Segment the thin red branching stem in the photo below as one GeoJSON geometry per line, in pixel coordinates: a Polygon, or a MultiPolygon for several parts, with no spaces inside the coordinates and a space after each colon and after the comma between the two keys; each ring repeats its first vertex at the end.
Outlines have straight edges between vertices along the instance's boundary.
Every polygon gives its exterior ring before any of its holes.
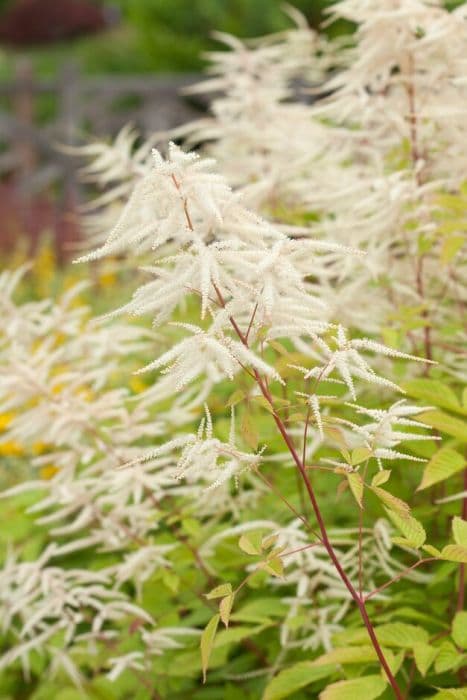
{"type": "MultiPolygon", "coordinates": [[[[305,467],[282,420],[275,410],[273,398],[267,385],[263,378],[255,368],[253,373],[261,393],[271,406],[273,419],[301,475],[318,524],[322,542],[341,579],[358,608],[364,624],[381,665],[393,690],[395,697],[399,700],[403,700],[403,696],[384,654],[366,609],[365,602],[360,596],[345,572],[329,539],[325,523],[310,480],[305,467]]],[[[229,319],[241,342],[248,347],[248,342],[234,318],[230,315],[229,319]]],[[[219,289],[214,285],[220,304],[225,308],[225,302],[219,289]]]]}
{"type": "Polygon", "coordinates": [[[403,578],[406,574],[423,564],[435,561],[437,561],[436,557],[422,558],[412,565],[404,569],[404,570],[381,586],[375,589],[369,593],[364,597],[365,602],[391,585],[396,582],[403,578]]]}

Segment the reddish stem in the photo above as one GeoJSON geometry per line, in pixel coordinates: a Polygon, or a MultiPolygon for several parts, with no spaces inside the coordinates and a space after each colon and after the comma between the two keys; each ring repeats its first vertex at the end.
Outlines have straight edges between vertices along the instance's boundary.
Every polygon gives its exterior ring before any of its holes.
{"type": "MultiPolygon", "coordinates": [[[[329,539],[323,517],[316,498],[313,488],[305,467],[284,424],[275,409],[272,396],[266,383],[257,370],[253,369],[253,373],[261,393],[271,406],[273,419],[298,469],[304,483],[320,530],[322,542],[340,577],[358,608],[377,656],[392,688],[395,696],[399,700],[403,700],[403,695],[391,670],[380,645],[366,609],[365,602],[355,589],[341,565],[338,557],[329,539]]],[[[229,319],[241,342],[248,348],[248,342],[234,318],[230,315],[229,319]]],[[[221,306],[225,307],[225,302],[219,289],[214,285],[215,290],[221,306]]]]}

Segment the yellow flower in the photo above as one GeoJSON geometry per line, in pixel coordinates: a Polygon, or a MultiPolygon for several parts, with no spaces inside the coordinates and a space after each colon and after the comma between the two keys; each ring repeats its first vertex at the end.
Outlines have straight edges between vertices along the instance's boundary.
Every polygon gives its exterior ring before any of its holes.
{"type": "Polygon", "coordinates": [[[42,454],[50,450],[50,445],[41,441],[37,441],[39,442],[34,443],[32,447],[33,452],[38,455],[42,454]]]}
{"type": "Polygon", "coordinates": [[[132,377],[129,383],[129,385],[131,389],[134,393],[140,393],[144,391],[147,387],[143,380],[139,377],[132,377]]]}
{"type": "Polygon", "coordinates": [[[0,431],[3,431],[7,429],[15,417],[15,413],[2,413],[4,414],[0,414],[0,431]]]}
{"type": "Polygon", "coordinates": [[[21,445],[15,441],[6,441],[0,444],[0,456],[19,456],[23,454],[23,449],[21,445]]]}
{"type": "Polygon", "coordinates": [[[41,468],[39,473],[42,480],[48,480],[52,479],[59,470],[60,469],[55,466],[51,464],[45,466],[41,468]]]}

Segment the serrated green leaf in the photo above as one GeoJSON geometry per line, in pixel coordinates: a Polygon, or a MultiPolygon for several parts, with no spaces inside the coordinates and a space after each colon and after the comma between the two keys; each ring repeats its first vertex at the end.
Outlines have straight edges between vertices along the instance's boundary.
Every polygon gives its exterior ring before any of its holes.
{"type": "Polygon", "coordinates": [[[461,235],[452,235],[447,238],[443,242],[440,253],[441,260],[443,264],[447,265],[453,260],[456,255],[462,248],[465,243],[465,237],[461,235]]]}
{"type": "Polygon", "coordinates": [[[456,516],[453,519],[452,524],[453,536],[456,544],[467,547],[467,521],[460,517],[456,516]]]}
{"type": "Polygon", "coordinates": [[[372,486],[380,486],[385,483],[389,480],[391,474],[391,470],[379,470],[374,476],[371,482],[372,486]]]}
{"type": "Polygon", "coordinates": [[[234,391],[227,401],[226,405],[229,407],[237,405],[239,403],[244,400],[246,395],[245,394],[243,390],[237,389],[238,390],[234,391]]]}
{"type": "Polygon", "coordinates": [[[284,572],[284,567],[282,559],[279,557],[273,557],[265,561],[261,562],[259,565],[260,568],[274,576],[278,577],[282,577],[284,572]]]}
{"type": "Polygon", "coordinates": [[[408,513],[401,516],[401,515],[388,508],[385,508],[387,514],[397,528],[401,531],[405,538],[405,545],[411,547],[418,549],[425,543],[426,537],[426,533],[421,523],[411,515],[408,513]]]}
{"type": "Polygon", "coordinates": [[[413,645],[413,650],[415,663],[421,675],[424,677],[437,655],[439,650],[437,648],[425,643],[418,643],[413,645]]]}
{"type": "Polygon", "coordinates": [[[448,641],[444,641],[439,648],[439,651],[435,663],[435,669],[436,673],[443,673],[457,667],[461,661],[461,658],[453,643],[448,641]]]}
{"type": "Polygon", "coordinates": [[[363,509],[363,503],[364,483],[359,473],[353,472],[345,473],[352,493],[359,507],[363,509]]]}
{"type": "Polygon", "coordinates": [[[261,554],[261,550],[260,545],[252,541],[251,536],[244,534],[240,537],[238,544],[241,550],[247,554],[254,556],[261,554]]]}
{"type": "Polygon", "coordinates": [[[463,411],[456,395],[448,385],[437,380],[422,378],[410,380],[401,386],[407,394],[412,397],[417,398],[426,403],[433,406],[446,408],[455,411],[463,411]]]}
{"type": "Polygon", "coordinates": [[[201,653],[201,658],[203,678],[203,683],[206,682],[206,677],[209,661],[218,625],[221,616],[217,614],[212,617],[203,631],[201,637],[200,645],[201,653]]]}
{"type": "Polygon", "coordinates": [[[449,689],[443,689],[439,691],[436,695],[432,696],[432,700],[467,700],[467,688],[453,688],[449,689]]]}
{"type": "Polygon", "coordinates": [[[228,627],[231,612],[235,596],[235,593],[231,593],[221,600],[219,606],[219,612],[220,618],[224,625],[228,627]]]}
{"type": "Polygon", "coordinates": [[[444,547],[441,552],[441,558],[450,561],[461,563],[467,563],[467,547],[462,545],[452,544],[444,547]]]}
{"type": "Polygon", "coordinates": [[[463,649],[467,649],[467,611],[460,611],[456,613],[453,621],[452,630],[452,636],[457,646],[463,649]]]}
{"type": "Polygon", "coordinates": [[[372,491],[383,503],[390,510],[402,516],[408,514],[410,510],[410,508],[407,503],[385,490],[379,487],[375,486],[370,486],[372,491]]]}
{"type": "Polygon", "coordinates": [[[232,592],[232,587],[230,583],[226,583],[218,586],[213,589],[207,594],[204,596],[208,599],[212,599],[221,598],[228,595],[232,592]]]}
{"type": "Polygon", "coordinates": [[[371,457],[372,451],[365,447],[358,447],[352,450],[351,457],[351,463],[353,467],[365,461],[371,457]]]}
{"type": "Polygon", "coordinates": [[[330,664],[355,664],[372,662],[379,660],[373,647],[366,645],[367,646],[344,647],[334,649],[324,654],[312,662],[315,666],[330,664]]]}
{"type": "Polygon", "coordinates": [[[243,415],[242,420],[240,426],[240,432],[243,439],[248,446],[254,451],[258,448],[259,436],[258,431],[249,414],[246,411],[243,415]]]}
{"type": "Polygon", "coordinates": [[[313,666],[312,662],[306,661],[296,663],[290,667],[285,669],[269,682],[263,693],[262,700],[281,700],[288,697],[297,691],[316,681],[331,675],[335,672],[335,666],[313,666]]]}
{"type": "Polygon", "coordinates": [[[378,675],[372,675],[349,680],[339,681],[328,686],[319,696],[319,700],[354,700],[359,697],[365,698],[365,700],[373,700],[381,695],[384,691],[386,687],[386,682],[378,675]]]}
{"type": "Polygon", "coordinates": [[[264,396],[263,396],[258,395],[253,397],[254,400],[256,404],[260,405],[271,414],[274,414],[274,409],[264,396]]]}
{"type": "MultiPolygon", "coordinates": [[[[404,649],[411,649],[415,643],[428,643],[429,636],[427,631],[421,627],[400,622],[378,625],[375,630],[379,642],[384,646],[394,647],[404,649]]],[[[337,633],[333,637],[333,643],[337,646],[343,646],[347,644],[366,644],[368,640],[367,631],[364,627],[353,630],[347,630],[337,633]]]]}
{"type": "Polygon", "coordinates": [[[443,447],[436,452],[425,467],[422,480],[417,490],[422,490],[434,484],[445,480],[449,478],[454,474],[462,470],[465,465],[465,459],[462,454],[449,447],[443,447]]]}
{"type": "Polygon", "coordinates": [[[431,545],[425,545],[421,548],[432,556],[436,557],[440,557],[441,555],[441,551],[431,545]]]}
{"type": "Polygon", "coordinates": [[[444,412],[435,410],[433,411],[427,411],[421,414],[417,415],[417,420],[442,432],[457,438],[463,442],[467,442],[467,427],[465,422],[444,412]]]}

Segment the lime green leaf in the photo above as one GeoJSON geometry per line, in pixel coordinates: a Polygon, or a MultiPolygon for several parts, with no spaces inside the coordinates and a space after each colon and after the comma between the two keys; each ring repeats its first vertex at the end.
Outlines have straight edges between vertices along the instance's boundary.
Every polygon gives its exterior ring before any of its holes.
{"type": "Polygon", "coordinates": [[[370,458],[372,454],[372,451],[365,447],[357,447],[352,451],[351,456],[351,462],[352,466],[355,466],[370,458]]]}
{"type": "Polygon", "coordinates": [[[429,554],[434,557],[441,557],[441,551],[433,546],[431,545],[425,545],[421,548],[429,554]]]}
{"type": "Polygon", "coordinates": [[[440,256],[443,264],[447,265],[453,260],[456,255],[462,248],[465,242],[465,237],[461,235],[452,235],[444,240],[441,248],[441,252],[440,256]]]}
{"type": "Polygon", "coordinates": [[[265,561],[260,563],[259,567],[274,576],[278,577],[282,577],[284,572],[283,560],[279,557],[273,557],[265,561]]]}
{"type": "Polygon", "coordinates": [[[422,378],[410,380],[401,386],[407,394],[411,396],[436,407],[443,407],[455,411],[463,411],[456,395],[449,386],[437,380],[422,378]]]}
{"type": "Polygon", "coordinates": [[[389,480],[391,474],[391,470],[381,470],[376,473],[372,480],[372,486],[380,486],[385,483],[389,480]]]}
{"type": "Polygon", "coordinates": [[[355,664],[372,662],[379,660],[373,647],[368,645],[366,646],[359,646],[351,647],[351,646],[334,649],[324,654],[312,662],[314,666],[319,666],[329,664],[355,664]]]}
{"type": "Polygon", "coordinates": [[[228,595],[232,592],[232,587],[230,583],[226,583],[220,585],[216,587],[204,596],[208,599],[212,599],[221,598],[228,595]]]}
{"type": "Polygon", "coordinates": [[[392,511],[402,516],[408,514],[410,510],[408,504],[403,501],[382,488],[375,486],[370,487],[373,492],[384,504],[388,508],[392,511]]]}
{"type": "Polygon", "coordinates": [[[438,650],[437,648],[425,643],[418,643],[413,645],[413,650],[415,663],[421,675],[424,677],[438,654],[438,650]]]}
{"type": "Polygon", "coordinates": [[[460,517],[454,516],[452,523],[452,527],[454,539],[456,544],[467,547],[467,521],[460,517]]]}
{"type": "MultiPolygon", "coordinates": [[[[405,514],[402,516],[395,512],[387,508],[385,510],[389,517],[395,525],[402,533],[405,539],[402,543],[405,546],[416,548],[420,548],[425,543],[426,537],[426,533],[421,523],[409,514],[405,514]]],[[[396,542],[396,538],[392,538],[395,542],[401,544],[400,540],[396,542]]]]}
{"type": "Polygon", "coordinates": [[[244,400],[246,396],[245,394],[242,390],[238,389],[239,390],[234,391],[232,395],[229,398],[226,405],[229,407],[237,405],[239,403],[244,400]]]}
{"type": "Polygon", "coordinates": [[[220,618],[220,614],[216,614],[211,619],[202,633],[200,643],[203,678],[203,682],[206,682],[206,675],[210,657],[216,633],[220,618]]]}
{"type": "Polygon", "coordinates": [[[258,395],[253,397],[254,401],[261,406],[270,413],[274,415],[274,409],[264,396],[258,395]]]}
{"type": "Polygon", "coordinates": [[[235,596],[235,593],[231,593],[222,599],[219,605],[219,610],[220,618],[224,625],[228,627],[231,612],[235,596]]]}
{"type": "Polygon", "coordinates": [[[465,422],[455,417],[449,415],[441,411],[427,411],[417,416],[417,420],[442,432],[457,438],[463,442],[467,442],[467,427],[465,422]]]}
{"type": "MultiPolygon", "coordinates": [[[[378,625],[375,630],[379,642],[384,646],[394,647],[404,649],[411,649],[415,643],[428,643],[429,636],[427,631],[421,627],[405,623],[397,622],[378,625]]],[[[357,644],[363,645],[367,643],[368,633],[364,627],[352,630],[347,630],[337,633],[333,637],[333,642],[338,646],[357,644]]]]}
{"type": "Polygon", "coordinates": [[[287,355],[289,351],[279,342],[275,340],[268,340],[268,345],[272,347],[279,355],[287,355]]]}
{"type": "Polygon", "coordinates": [[[460,611],[456,613],[453,621],[452,630],[452,636],[454,640],[458,647],[465,649],[467,648],[467,611],[460,611]]]}
{"type": "Polygon", "coordinates": [[[462,454],[449,447],[443,447],[435,453],[425,468],[422,480],[417,490],[422,490],[434,484],[447,479],[464,468],[466,462],[462,454]]]}
{"type": "Polygon", "coordinates": [[[443,673],[446,671],[456,668],[461,661],[461,657],[453,644],[448,641],[444,641],[441,645],[435,663],[435,669],[437,673],[443,673]]]}
{"type": "Polygon", "coordinates": [[[441,558],[450,561],[462,563],[467,563],[467,547],[462,545],[455,544],[445,546],[441,552],[441,558]]]}
{"type": "Polygon", "coordinates": [[[436,695],[432,696],[432,700],[467,700],[467,688],[464,689],[460,688],[454,688],[450,689],[443,689],[439,691],[436,695]]]}
{"type": "Polygon", "coordinates": [[[303,661],[283,670],[274,678],[269,682],[264,691],[262,700],[281,700],[288,697],[297,691],[313,682],[331,675],[335,672],[335,666],[323,666],[319,667],[313,666],[311,662],[303,661]]]}
{"type": "Polygon", "coordinates": [[[319,695],[319,700],[354,700],[362,696],[366,700],[373,700],[381,695],[384,691],[386,687],[386,682],[378,675],[373,675],[350,680],[340,681],[330,685],[319,695]]]}
{"type": "Polygon", "coordinates": [[[260,545],[252,541],[252,536],[244,534],[240,538],[238,544],[241,550],[247,554],[252,555],[257,555],[261,554],[260,545]]]}
{"type": "Polygon", "coordinates": [[[356,501],[360,508],[363,508],[363,500],[364,484],[360,474],[355,472],[351,472],[346,474],[349,485],[352,493],[356,501]]]}
{"type": "Polygon", "coordinates": [[[244,413],[242,419],[240,427],[240,431],[243,439],[248,446],[254,451],[258,448],[259,437],[258,432],[248,413],[244,413]]]}

